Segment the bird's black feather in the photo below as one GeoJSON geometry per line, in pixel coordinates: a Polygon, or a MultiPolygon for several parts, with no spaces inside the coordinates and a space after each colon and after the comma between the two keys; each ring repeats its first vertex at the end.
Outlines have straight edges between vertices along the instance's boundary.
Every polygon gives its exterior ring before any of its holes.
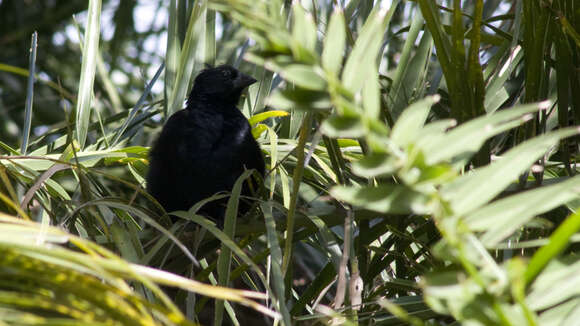
{"type": "MultiPolygon", "coordinates": [[[[238,71],[232,67],[225,65],[203,70],[197,77],[188,99],[186,108],[175,113],[167,121],[159,137],[150,152],[150,164],[147,179],[147,191],[169,212],[177,210],[188,210],[193,204],[218,192],[230,191],[238,177],[247,169],[255,169],[263,176],[265,167],[261,151],[251,132],[251,128],[246,118],[236,107],[242,92],[248,86],[257,80],[238,71]]],[[[217,201],[204,205],[202,212],[219,221],[224,218],[225,201],[217,201]]],[[[250,195],[246,184],[242,194],[250,195]]]]}

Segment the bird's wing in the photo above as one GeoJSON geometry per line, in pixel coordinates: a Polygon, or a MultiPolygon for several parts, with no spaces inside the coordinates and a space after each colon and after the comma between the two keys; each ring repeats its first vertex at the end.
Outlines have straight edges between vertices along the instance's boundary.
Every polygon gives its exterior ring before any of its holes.
{"type": "Polygon", "coordinates": [[[219,147],[228,151],[222,155],[225,156],[229,155],[233,161],[236,161],[236,165],[243,169],[256,169],[259,173],[263,175],[265,170],[263,157],[259,146],[252,134],[251,127],[249,123],[242,113],[237,110],[235,112],[235,116],[228,119],[228,125],[224,130],[229,130],[227,137],[225,137],[227,143],[219,147]]]}

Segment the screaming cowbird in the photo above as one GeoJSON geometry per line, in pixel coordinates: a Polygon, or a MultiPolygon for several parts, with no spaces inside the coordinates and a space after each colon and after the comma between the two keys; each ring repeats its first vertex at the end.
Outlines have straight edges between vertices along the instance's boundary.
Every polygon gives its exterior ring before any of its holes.
{"type": "MultiPolygon", "coordinates": [[[[195,80],[193,88],[187,100],[186,108],[175,113],[168,119],[159,137],[150,152],[150,164],[147,179],[147,191],[169,212],[177,210],[187,210],[194,204],[219,192],[231,190],[235,182],[245,169],[254,169],[264,176],[265,165],[259,145],[253,137],[248,121],[236,106],[244,89],[255,82],[255,79],[226,64],[213,68],[208,68],[200,72],[195,80]]],[[[204,205],[200,212],[209,216],[219,223],[223,222],[225,210],[225,200],[217,200],[204,205]]],[[[249,195],[249,188],[246,181],[241,195],[249,195]]],[[[240,205],[241,214],[248,209],[248,205],[240,205]]]]}

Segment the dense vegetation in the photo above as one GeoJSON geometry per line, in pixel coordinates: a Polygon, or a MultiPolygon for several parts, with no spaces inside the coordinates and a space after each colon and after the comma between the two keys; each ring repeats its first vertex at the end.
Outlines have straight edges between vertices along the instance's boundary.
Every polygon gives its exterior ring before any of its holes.
{"type": "Polygon", "coordinates": [[[193,0],[189,1],[17,1],[0,0],[0,177],[0,325],[150,325],[231,324],[438,325],[575,325],[580,318],[580,263],[578,258],[580,187],[578,172],[580,106],[580,8],[576,0],[374,1],[193,0]],[[144,190],[149,147],[167,116],[181,108],[194,76],[205,64],[229,63],[258,79],[240,104],[262,148],[268,166],[264,186],[251,214],[236,217],[244,173],[230,194],[218,194],[181,213],[174,222],[144,190]],[[229,197],[223,230],[197,212],[204,202],[229,197]]]}

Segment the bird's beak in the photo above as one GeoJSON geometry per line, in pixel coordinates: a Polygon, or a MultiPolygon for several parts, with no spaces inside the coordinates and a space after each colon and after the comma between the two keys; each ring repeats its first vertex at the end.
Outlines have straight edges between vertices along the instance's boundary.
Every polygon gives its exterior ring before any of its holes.
{"type": "Polygon", "coordinates": [[[248,75],[241,73],[239,73],[237,78],[234,81],[234,87],[237,89],[242,90],[249,86],[257,81],[256,79],[248,75]]]}

